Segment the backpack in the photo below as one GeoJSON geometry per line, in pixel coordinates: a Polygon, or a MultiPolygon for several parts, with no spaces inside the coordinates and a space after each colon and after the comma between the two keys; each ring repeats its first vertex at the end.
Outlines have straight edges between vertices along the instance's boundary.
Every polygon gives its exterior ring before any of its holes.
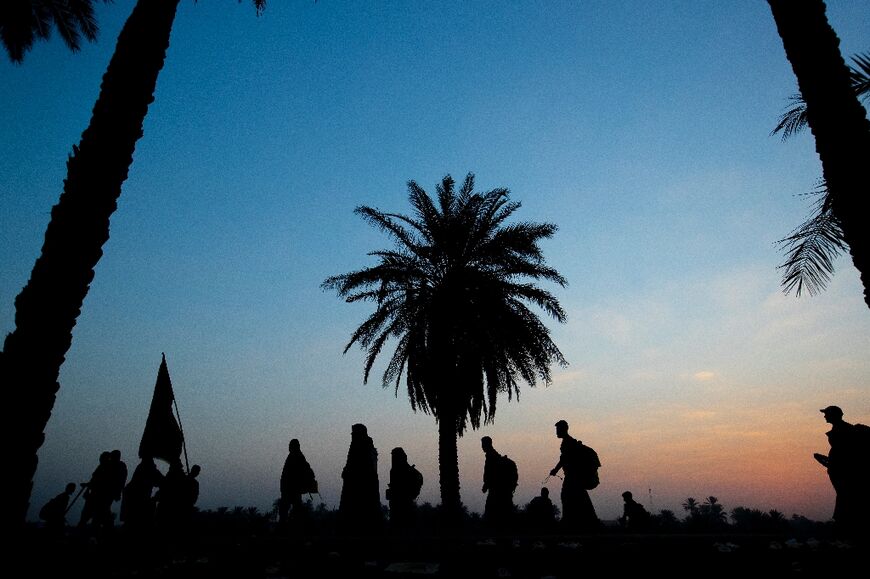
{"type": "Polygon", "coordinates": [[[867,468],[870,460],[870,426],[865,425],[857,422],[853,427],[855,447],[858,456],[856,457],[863,464],[863,468],[867,468]]]}
{"type": "Polygon", "coordinates": [[[301,494],[310,493],[318,494],[318,486],[313,470],[310,466],[306,460],[305,467],[303,487],[301,490],[301,494]]]}
{"type": "Polygon", "coordinates": [[[414,464],[410,466],[411,471],[412,485],[410,490],[411,498],[416,499],[419,495],[423,485],[423,476],[415,466],[414,464]]]}
{"type": "Polygon", "coordinates": [[[579,454],[581,459],[580,464],[579,480],[583,488],[587,490],[591,490],[595,488],[599,485],[598,469],[600,464],[597,454],[592,448],[579,444],[578,451],[583,451],[579,454]]]}
{"type": "Polygon", "coordinates": [[[499,462],[499,483],[505,486],[503,487],[513,492],[518,485],[518,471],[516,463],[506,455],[501,455],[499,462]]]}
{"type": "Polygon", "coordinates": [[[595,488],[599,485],[598,470],[600,463],[597,453],[591,448],[583,444],[579,441],[573,440],[569,446],[565,449],[562,460],[566,475],[574,479],[579,483],[581,487],[587,490],[591,490],[595,488]]]}

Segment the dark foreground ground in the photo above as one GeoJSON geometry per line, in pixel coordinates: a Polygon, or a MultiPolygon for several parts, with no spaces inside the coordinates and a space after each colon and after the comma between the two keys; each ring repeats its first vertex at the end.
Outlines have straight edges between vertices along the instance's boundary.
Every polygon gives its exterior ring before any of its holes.
{"type": "Polygon", "coordinates": [[[722,534],[660,534],[638,535],[609,532],[593,535],[553,535],[495,536],[483,534],[454,535],[341,537],[337,536],[291,537],[270,531],[253,535],[203,534],[169,538],[134,539],[118,529],[99,536],[74,532],[59,536],[46,534],[44,529],[28,528],[14,540],[14,559],[21,561],[21,571],[7,577],[164,577],[168,578],[395,577],[532,577],[754,577],[867,577],[869,553],[866,544],[833,540],[791,539],[785,536],[722,534]]]}

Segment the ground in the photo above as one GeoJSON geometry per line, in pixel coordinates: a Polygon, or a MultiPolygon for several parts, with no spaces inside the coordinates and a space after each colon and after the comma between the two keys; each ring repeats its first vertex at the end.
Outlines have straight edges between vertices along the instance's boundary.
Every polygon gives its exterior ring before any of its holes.
{"type": "Polygon", "coordinates": [[[590,573],[599,577],[665,576],[676,577],[836,576],[867,567],[867,544],[833,540],[791,539],[785,536],[724,534],[661,534],[631,535],[609,530],[597,535],[492,535],[484,534],[405,535],[373,534],[365,537],[317,536],[289,536],[268,528],[256,534],[187,534],[173,538],[132,539],[119,528],[103,534],[68,532],[62,536],[47,534],[44,529],[29,527],[16,539],[21,543],[14,550],[28,568],[19,576],[38,577],[159,577],[188,579],[222,577],[254,578],[337,577],[579,577],[590,573]]]}

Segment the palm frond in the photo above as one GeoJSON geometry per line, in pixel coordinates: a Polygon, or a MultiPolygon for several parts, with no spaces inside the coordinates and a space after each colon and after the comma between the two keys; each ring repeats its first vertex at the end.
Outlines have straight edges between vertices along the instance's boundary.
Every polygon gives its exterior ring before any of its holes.
{"type": "Polygon", "coordinates": [[[852,59],[856,66],[849,66],[852,85],[856,95],[860,99],[866,101],[870,96],[870,52],[853,56],[852,59]]]}
{"type": "Polygon", "coordinates": [[[788,294],[793,290],[798,298],[805,289],[811,295],[815,295],[824,290],[834,271],[834,260],[841,253],[848,250],[841,225],[831,209],[827,187],[823,184],[813,193],[821,196],[817,202],[814,213],[787,237],[776,242],[786,251],[786,261],[778,267],[783,269],[782,285],[784,293],[788,294]]]}
{"type": "Polygon", "coordinates": [[[364,206],[360,206],[355,209],[355,213],[361,215],[365,220],[391,235],[405,247],[412,250],[417,244],[413,235],[400,224],[396,222],[393,216],[370,207],[364,206]]]}
{"type": "MultiPolygon", "coordinates": [[[[97,38],[98,28],[93,8],[94,0],[59,0],[21,1],[5,0],[0,11],[0,40],[6,49],[11,61],[17,64],[21,63],[26,52],[31,49],[36,40],[46,40],[50,38],[52,30],[56,30],[69,49],[74,52],[79,50],[82,38],[92,42],[97,38]]],[[[112,0],[101,0],[106,3],[112,0]]]]}
{"type": "Polygon", "coordinates": [[[781,137],[783,141],[806,128],[807,124],[806,109],[806,104],[801,94],[796,94],[789,97],[791,103],[785,112],[779,117],[779,121],[775,128],[771,131],[771,135],[782,133],[781,137]]]}

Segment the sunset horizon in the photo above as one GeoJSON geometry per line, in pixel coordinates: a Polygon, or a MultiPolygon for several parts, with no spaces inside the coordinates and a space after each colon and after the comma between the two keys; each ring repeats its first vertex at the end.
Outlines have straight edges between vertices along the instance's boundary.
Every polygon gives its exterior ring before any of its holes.
{"type": "MultiPolygon", "coordinates": [[[[394,447],[402,447],[425,479],[418,503],[440,504],[438,427],[434,415],[412,410],[404,383],[380,384],[397,341],[388,341],[364,384],[365,354],[356,343],[343,353],[354,332],[375,310],[374,303],[348,303],[321,285],[330,277],[372,266],[394,240],[353,211],[363,205],[388,214],[411,214],[409,180],[433,195],[444,177],[475,176],[475,192],[505,188],[520,207],[507,223],[553,223],[557,230],[539,241],[544,260],[568,282],[537,281],[565,310],[565,324],[535,310],[568,364],[550,363],[551,384],[519,382],[519,399],[500,394],[493,421],[467,431],[457,440],[461,499],[470,512],[484,511],[482,436],[517,463],[519,479],[513,502],[522,508],[545,486],[558,506],[562,480],[547,476],[559,459],[558,419],[601,457],[600,486],[588,491],[599,519],[613,521],[622,515],[624,490],[655,515],[666,509],[685,519],[684,500],[716,497],[728,514],[739,506],[830,522],[836,496],[825,468],[812,455],[830,451],[823,407],[839,405],[847,422],[870,424],[870,312],[848,250],[836,259],[832,278],[817,296],[783,292],[783,241],[811,214],[822,169],[809,128],[785,141],[772,131],[798,87],[768,3],[584,2],[545,3],[271,3],[259,16],[248,2],[181,2],[143,130],[61,370],[57,397],[41,448],[26,520],[36,522],[40,507],[71,483],[88,482],[102,452],[118,449],[132,474],[162,355],[166,354],[190,464],[201,464],[199,510],[241,506],[269,512],[280,495],[279,480],[289,440],[297,439],[321,486],[311,502],[338,509],[352,424],[365,423],[377,449],[382,503],[394,447]]],[[[0,265],[0,331],[16,330],[16,298],[29,279],[67,176],[67,162],[91,117],[104,73],[134,2],[94,3],[100,35],[72,53],[58,36],[35,44],[19,65],[2,58],[0,166],[0,265]]],[[[831,0],[826,9],[846,63],[867,50],[870,4],[831,0]]],[[[80,502],[67,518],[78,522],[80,502]]]]}

